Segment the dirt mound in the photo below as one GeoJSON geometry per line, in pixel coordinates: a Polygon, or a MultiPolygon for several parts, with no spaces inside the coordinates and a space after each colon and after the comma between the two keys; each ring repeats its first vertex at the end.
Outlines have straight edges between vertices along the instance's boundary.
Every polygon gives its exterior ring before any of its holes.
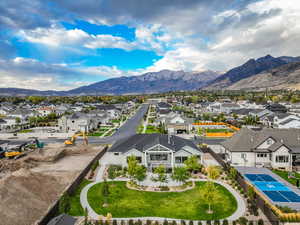
{"type": "Polygon", "coordinates": [[[36,219],[46,211],[53,201],[55,201],[66,185],[62,178],[60,177],[49,176],[44,174],[32,172],[26,169],[20,169],[10,176],[0,180],[0,197],[1,201],[0,206],[0,212],[1,224],[10,225],[20,224],[21,225],[26,225],[33,224],[36,219]]]}

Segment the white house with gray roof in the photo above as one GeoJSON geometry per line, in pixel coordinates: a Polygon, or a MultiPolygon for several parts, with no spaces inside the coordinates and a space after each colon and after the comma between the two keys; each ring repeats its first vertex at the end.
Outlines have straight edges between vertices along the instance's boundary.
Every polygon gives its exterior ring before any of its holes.
{"type": "Polygon", "coordinates": [[[231,138],[221,143],[224,148],[225,158],[227,162],[234,166],[259,167],[268,167],[289,170],[295,169],[298,170],[300,165],[300,129],[275,129],[267,128],[257,131],[246,128],[243,128],[231,138]]]}
{"type": "Polygon", "coordinates": [[[159,166],[160,165],[164,165],[169,171],[173,168],[178,166],[182,166],[185,160],[192,155],[196,155],[201,163],[203,153],[192,141],[181,138],[177,136],[161,134],[135,134],[116,143],[107,151],[108,157],[113,164],[117,164],[123,166],[127,166],[127,160],[129,156],[135,156],[138,161],[146,167],[150,171],[159,166]]]}

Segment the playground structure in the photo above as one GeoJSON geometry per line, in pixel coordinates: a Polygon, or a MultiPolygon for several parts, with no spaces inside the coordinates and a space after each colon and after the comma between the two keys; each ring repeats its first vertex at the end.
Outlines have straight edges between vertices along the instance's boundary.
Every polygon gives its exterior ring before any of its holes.
{"type": "Polygon", "coordinates": [[[203,136],[207,137],[224,138],[228,138],[233,136],[235,132],[235,131],[239,131],[241,129],[230,124],[222,122],[201,122],[199,123],[194,123],[192,124],[193,126],[198,128],[203,127],[215,127],[213,128],[219,127],[224,128],[224,127],[228,129],[233,130],[234,132],[230,131],[226,132],[204,132],[203,136]]]}

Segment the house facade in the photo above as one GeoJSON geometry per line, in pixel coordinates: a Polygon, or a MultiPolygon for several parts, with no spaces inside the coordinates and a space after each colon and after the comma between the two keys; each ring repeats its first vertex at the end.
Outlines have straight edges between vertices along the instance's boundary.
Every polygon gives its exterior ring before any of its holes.
{"type": "Polygon", "coordinates": [[[159,166],[164,165],[169,171],[175,167],[182,166],[185,160],[192,155],[196,155],[201,163],[203,153],[192,141],[181,138],[177,136],[161,134],[136,134],[118,142],[113,146],[109,149],[107,153],[114,163],[123,166],[127,166],[127,161],[129,156],[135,156],[139,163],[143,165],[150,171],[159,166]]]}
{"type": "Polygon", "coordinates": [[[166,118],[165,123],[166,128],[169,134],[176,134],[187,133],[191,132],[193,119],[186,118],[178,114],[176,114],[170,118],[166,118]]]}
{"type": "Polygon", "coordinates": [[[221,143],[224,149],[225,156],[225,160],[233,166],[258,167],[266,167],[290,170],[300,170],[300,129],[274,129],[268,128],[256,131],[247,128],[243,128],[231,138],[221,143]]]}

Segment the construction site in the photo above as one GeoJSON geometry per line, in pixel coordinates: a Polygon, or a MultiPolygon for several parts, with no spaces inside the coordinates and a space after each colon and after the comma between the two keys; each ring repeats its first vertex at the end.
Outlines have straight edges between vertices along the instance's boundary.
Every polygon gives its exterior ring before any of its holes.
{"type": "Polygon", "coordinates": [[[75,145],[76,136],[85,136],[83,135],[77,135],[68,140],[64,143],[54,143],[43,146],[43,144],[36,141],[30,143],[32,148],[24,150],[6,150],[0,160],[0,209],[1,225],[23,225],[36,224],[47,212],[49,208],[54,202],[58,200],[67,187],[72,183],[86,166],[94,159],[97,154],[104,149],[104,146],[95,146],[87,145],[87,140],[83,137],[84,142],[80,142],[75,145]]]}

